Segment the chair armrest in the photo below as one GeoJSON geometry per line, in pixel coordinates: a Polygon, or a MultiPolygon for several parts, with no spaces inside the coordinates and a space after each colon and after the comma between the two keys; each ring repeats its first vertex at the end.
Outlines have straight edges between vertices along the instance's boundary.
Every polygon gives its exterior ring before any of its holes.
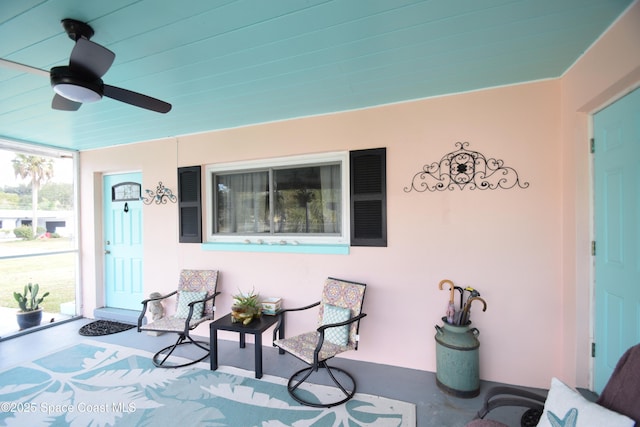
{"type": "Polygon", "coordinates": [[[185,335],[187,335],[190,328],[191,321],[192,315],[193,317],[194,306],[197,304],[201,303],[203,304],[207,302],[205,301],[216,299],[214,298],[222,292],[218,291],[200,300],[193,301],[189,303],[188,302],[189,312],[185,320],[185,327],[184,331],[185,335]]]}
{"type": "Polygon", "coordinates": [[[322,337],[324,334],[324,330],[329,328],[348,325],[349,324],[354,322],[355,321],[359,320],[367,315],[366,313],[360,313],[359,315],[342,322],[330,324],[324,324],[317,328],[317,331],[321,333],[322,337]]]}
{"type": "Polygon", "coordinates": [[[483,419],[489,412],[498,407],[507,406],[515,406],[543,410],[546,397],[529,391],[513,387],[508,387],[501,386],[491,388],[487,393],[485,397],[483,406],[478,412],[475,419],[483,419]]]}
{"type": "MultiPolygon", "coordinates": [[[[274,342],[278,339],[284,339],[284,336],[279,336],[279,332],[285,329],[280,327],[285,323],[285,314],[288,312],[301,311],[309,309],[320,305],[321,301],[318,301],[303,307],[284,309],[277,310],[276,315],[278,319],[273,330],[273,337],[272,342],[274,342]]],[[[276,344],[271,344],[274,346],[276,344]]]]}
{"type": "Polygon", "coordinates": [[[321,325],[317,330],[319,333],[318,341],[315,348],[314,353],[314,366],[318,366],[319,354],[323,345],[325,337],[325,330],[329,328],[348,325],[354,322],[359,320],[367,315],[366,313],[360,313],[360,314],[342,322],[330,324],[321,325]]]}
{"type": "Polygon", "coordinates": [[[165,299],[174,295],[177,294],[178,291],[176,290],[166,295],[165,295],[157,297],[149,298],[142,301],[142,304],[146,305],[147,303],[151,301],[155,301],[165,299]]]}
{"type": "Polygon", "coordinates": [[[143,306],[141,313],[138,318],[137,327],[137,332],[141,332],[141,330],[142,322],[146,314],[147,308],[148,303],[152,301],[156,301],[165,299],[174,295],[177,294],[177,290],[163,296],[155,297],[146,299],[141,302],[143,306]]]}
{"type": "Polygon", "coordinates": [[[318,301],[303,307],[285,309],[281,309],[275,314],[279,316],[287,312],[294,311],[300,311],[312,308],[319,305],[321,301],[318,301]]]}
{"type": "Polygon", "coordinates": [[[209,300],[216,299],[214,298],[222,292],[218,291],[208,296],[202,300],[200,301],[196,301],[192,303],[190,303],[190,305],[196,303],[201,302],[205,302],[209,300]]]}
{"type": "Polygon", "coordinates": [[[216,293],[209,295],[204,298],[200,300],[196,300],[189,303],[188,302],[188,306],[190,307],[190,315],[192,311],[195,304],[204,303],[207,301],[215,298],[221,292],[216,292],[216,293]]]}

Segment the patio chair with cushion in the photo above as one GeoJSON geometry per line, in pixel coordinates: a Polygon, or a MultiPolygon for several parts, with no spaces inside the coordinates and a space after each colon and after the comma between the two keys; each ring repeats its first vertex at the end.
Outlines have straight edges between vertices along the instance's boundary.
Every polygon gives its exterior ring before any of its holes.
{"type": "Polygon", "coordinates": [[[308,366],[292,375],[288,382],[288,390],[293,399],[304,405],[316,407],[330,407],[342,404],[355,396],[356,384],[352,375],[340,368],[328,366],[327,361],[340,353],[351,350],[357,350],[359,325],[361,319],[367,315],[362,310],[366,284],[332,278],[328,278],[325,283],[321,300],[305,307],[281,310],[278,314],[279,320],[274,331],[274,345],[305,362],[308,366]],[[285,314],[319,306],[318,329],[289,338],[277,337],[280,323],[285,321],[285,314]],[[336,399],[330,402],[320,402],[315,400],[300,387],[306,381],[322,368],[339,389],[336,399]]]}
{"type": "Polygon", "coordinates": [[[142,300],[143,308],[138,320],[138,332],[147,331],[170,333],[178,334],[177,342],[158,351],[153,357],[154,366],[165,368],[174,368],[191,365],[201,361],[210,355],[209,342],[194,340],[189,332],[205,321],[213,320],[215,309],[215,297],[221,293],[217,291],[218,270],[182,270],[180,276],[177,290],[166,295],[142,300]],[[176,300],[177,305],[175,314],[158,319],[147,324],[143,324],[149,302],[160,301],[177,294],[176,300]],[[171,363],[168,359],[177,347],[184,345],[193,345],[200,349],[195,360],[189,360],[184,363],[171,363]]]}
{"type": "Polygon", "coordinates": [[[511,387],[496,387],[488,391],[484,404],[477,416],[467,427],[509,427],[496,421],[483,418],[493,409],[503,406],[518,406],[531,408],[525,412],[521,421],[521,426],[587,426],[632,427],[640,424],[640,343],[626,351],[618,362],[602,393],[595,402],[591,402],[555,378],[552,379],[550,391],[546,397],[511,387]]]}

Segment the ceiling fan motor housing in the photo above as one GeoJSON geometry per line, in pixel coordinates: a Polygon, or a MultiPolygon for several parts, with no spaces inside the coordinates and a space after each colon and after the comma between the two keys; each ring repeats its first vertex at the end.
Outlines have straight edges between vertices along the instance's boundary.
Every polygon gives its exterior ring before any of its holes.
{"type": "Polygon", "coordinates": [[[66,33],[73,41],[77,41],[81,37],[86,37],[84,38],[89,39],[94,35],[94,31],[91,26],[83,22],[68,18],[64,18],[61,22],[66,33]]]}
{"type": "Polygon", "coordinates": [[[56,93],[70,100],[83,103],[95,102],[100,100],[103,95],[103,81],[99,78],[88,78],[85,76],[81,76],[71,71],[68,66],[59,66],[51,68],[50,75],[50,79],[51,85],[56,93]]]}

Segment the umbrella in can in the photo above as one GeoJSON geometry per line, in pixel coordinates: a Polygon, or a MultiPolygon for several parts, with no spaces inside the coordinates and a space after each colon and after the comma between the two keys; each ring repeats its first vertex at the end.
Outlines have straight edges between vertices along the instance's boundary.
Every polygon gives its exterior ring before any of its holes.
{"type": "Polygon", "coordinates": [[[453,324],[456,312],[455,308],[454,299],[455,287],[452,281],[447,279],[443,279],[439,284],[439,289],[443,291],[443,285],[447,282],[450,286],[449,290],[450,292],[450,297],[449,302],[446,309],[446,318],[448,323],[453,324]]]}

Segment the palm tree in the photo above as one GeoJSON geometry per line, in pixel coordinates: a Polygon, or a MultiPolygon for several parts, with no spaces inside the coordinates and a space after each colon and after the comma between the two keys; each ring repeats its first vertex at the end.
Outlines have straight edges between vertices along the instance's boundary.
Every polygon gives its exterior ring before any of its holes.
{"type": "Polygon", "coordinates": [[[32,190],[32,223],[33,235],[37,236],[37,219],[38,193],[41,185],[53,177],[53,161],[46,158],[21,154],[17,154],[13,161],[13,165],[15,176],[23,179],[30,178],[32,190]]]}

